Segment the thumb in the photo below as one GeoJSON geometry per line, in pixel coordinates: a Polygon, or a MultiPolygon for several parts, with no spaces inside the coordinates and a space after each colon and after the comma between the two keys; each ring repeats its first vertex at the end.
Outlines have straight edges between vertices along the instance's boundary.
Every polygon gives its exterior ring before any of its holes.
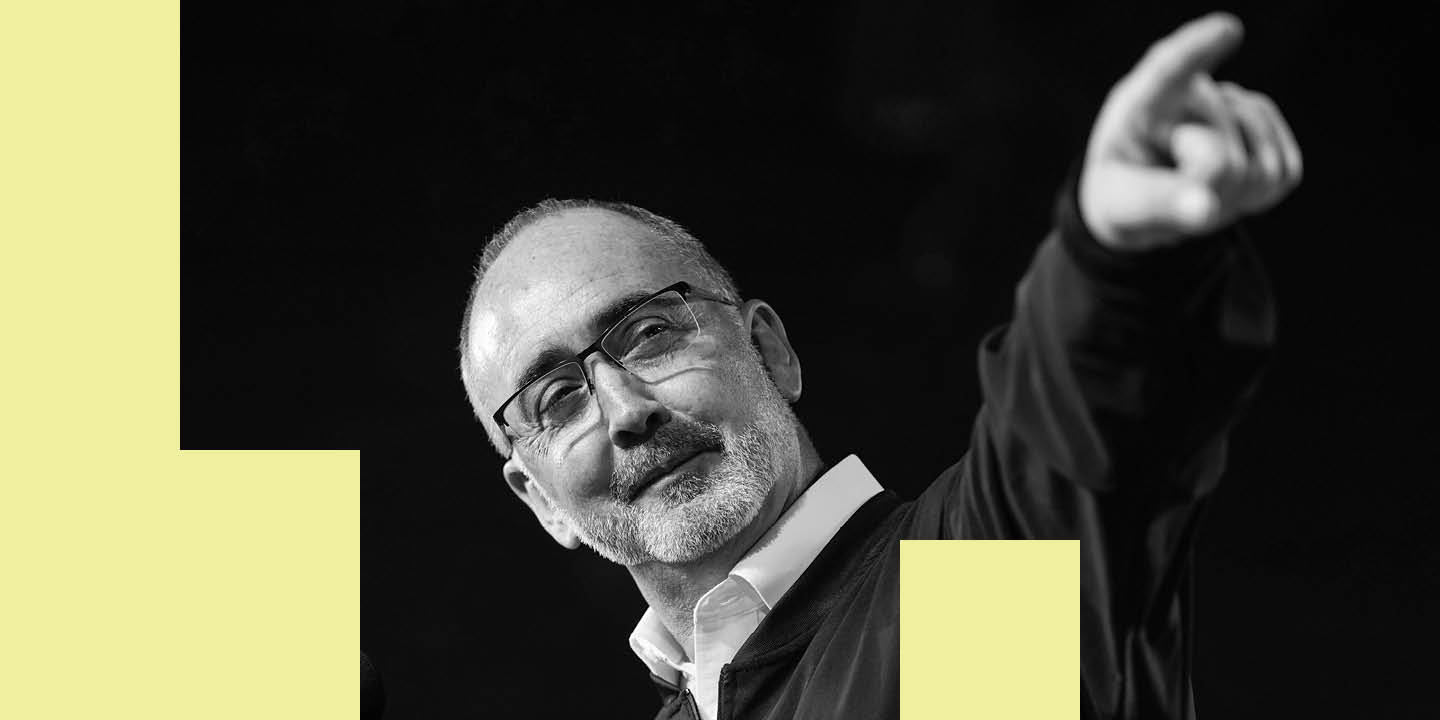
{"type": "Polygon", "coordinates": [[[1168,169],[1114,164],[1094,172],[1081,190],[1082,212],[1093,234],[1105,244],[1127,249],[1139,249],[1172,243],[1185,237],[1204,234],[1212,230],[1219,212],[1219,199],[1207,185],[1168,169]]]}

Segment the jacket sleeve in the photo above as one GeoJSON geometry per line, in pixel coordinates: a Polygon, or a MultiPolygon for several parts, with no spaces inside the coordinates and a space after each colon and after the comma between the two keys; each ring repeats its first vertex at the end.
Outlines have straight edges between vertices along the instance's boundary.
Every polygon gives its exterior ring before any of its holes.
{"type": "Polygon", "coordinates": [[[984,403],[975,423],[968,455],[938,478],[916,503],[914,536],[950,538],[1080,539],[1083,706],[1088,717],[1189,717],[1192,713],[1189,687],[1191,543],[1201,499],[1215,486],[1225,462],[1226,434],[1252,393],[1273,342],[1274,320],[1269,290],[1254,251],[1238,229],[1169,249],[1133,254],[1112,252],[1098,243],[1080,222],[1073,179],[1057,202],[1056,230],[1043,242],[1017,291],[1012,322],[986,336],[978,356],[984,403]]]}

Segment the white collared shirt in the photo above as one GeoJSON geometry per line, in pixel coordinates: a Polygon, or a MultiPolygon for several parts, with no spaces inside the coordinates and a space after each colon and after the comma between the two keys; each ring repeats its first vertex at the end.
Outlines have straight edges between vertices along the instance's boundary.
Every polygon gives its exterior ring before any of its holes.
{"type": "Polygon", "coordinates": [[[681,644],[668,632],[653,608],[646,611],[629,638],[630,647],[653,673],[692,692],[703,720],[714,720],[717,714],[720,667],[732,660],[739,648],[858,507],[883,489],[857,457],[850,455],[821,476],[797,499],[723,580],[699,599],[693,612],[695,659],[688,662],[681,644]]]}

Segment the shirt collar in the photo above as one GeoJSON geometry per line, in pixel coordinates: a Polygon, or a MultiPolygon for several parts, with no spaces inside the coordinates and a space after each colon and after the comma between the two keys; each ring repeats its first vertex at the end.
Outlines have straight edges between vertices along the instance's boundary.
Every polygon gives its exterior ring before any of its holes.
{"type": "MultiPolygon", "coordinates": [[[[769,611],[779,601],[840,528],[863,503],[883,489],[857,456],[850,455],[823,474],[792,504],[730,572],[729,577],[739,579],[754,589],[769,611]]],[[[631,649],[655,674],[667,679],[678,679],[679,671],[685,666],[683,650],[665,627],[654,609],[647,609],[630,636],[631,649]]]]}

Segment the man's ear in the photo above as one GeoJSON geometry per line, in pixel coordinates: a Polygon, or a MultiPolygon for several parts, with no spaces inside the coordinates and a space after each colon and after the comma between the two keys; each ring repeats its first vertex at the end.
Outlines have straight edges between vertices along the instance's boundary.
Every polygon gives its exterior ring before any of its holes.
{"type": "Polygon", "coordinates": [[[572,527],[556,513],[553,501],[530,475],[513,454],[505,463],[502,470],[508,486],[532,511],[542,526],[558,544],[568,549],[577,549],[581,544],[578,536],[572,527]]]}
{"type": "Polygon", "coordinates": [[[802,388],[802,378],[799,360],[787,336],[781,319],[771,306],[760,300],[750,300],[743,303],[740,309],[744,327],[748,328],[751,339],[781,396],[791,404],[800,399],[802,388]]]}

